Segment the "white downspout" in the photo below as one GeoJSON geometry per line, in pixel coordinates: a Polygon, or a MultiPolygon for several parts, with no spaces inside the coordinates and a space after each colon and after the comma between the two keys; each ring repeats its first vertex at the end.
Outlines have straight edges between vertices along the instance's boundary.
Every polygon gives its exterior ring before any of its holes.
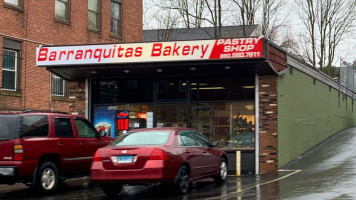
{"type": "Polygon", "coordinates": [[[49,98],[50,110],[53,111],[54,109],[52,103],[52,74],[50,71],[49,76],[50,74],[49,89],[49,98]]]}
{"type": "Polygon", "coordinates": [[[89,115],[90,117],[89,112],[89,81],[86,77],[85,82],[85,116],[88,120],[89,119],[89,115]]]}

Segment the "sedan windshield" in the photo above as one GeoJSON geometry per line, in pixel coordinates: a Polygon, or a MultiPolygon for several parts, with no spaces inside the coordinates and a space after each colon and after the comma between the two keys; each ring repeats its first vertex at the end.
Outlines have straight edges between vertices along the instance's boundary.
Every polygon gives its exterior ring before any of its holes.
{"type": "Polygon", "coordinates": [[[149,131],[145,132],[135,132],[124,135],[115,140],[111,145],[114,146],[133,145],[161,145],[167,143],[168,140],[171,133],[171,131],[149,131]]]}

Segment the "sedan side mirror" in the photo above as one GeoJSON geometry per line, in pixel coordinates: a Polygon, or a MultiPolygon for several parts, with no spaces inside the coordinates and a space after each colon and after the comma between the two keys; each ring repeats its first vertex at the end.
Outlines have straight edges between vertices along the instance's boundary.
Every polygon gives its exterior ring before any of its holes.
{"type": "Polygon", "coordinates": [[[215,141],[214,140],[211,144],[212,147],[214,147],[218,146],[218,143],[215,141]]]}

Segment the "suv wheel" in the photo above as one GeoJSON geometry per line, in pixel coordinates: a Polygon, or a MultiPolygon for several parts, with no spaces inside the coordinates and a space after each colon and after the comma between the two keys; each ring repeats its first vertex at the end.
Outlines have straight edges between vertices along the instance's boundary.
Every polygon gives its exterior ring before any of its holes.
{"type": "Polygon", "coordinates": [[[59,182],[58,170],[56,166],[56,165],[51,162],[45,162],[38,168],[36,179],[37,177],[36,185],[40,191],[44,192],[45,193],[52,193],[57,189],[59,182]]]}

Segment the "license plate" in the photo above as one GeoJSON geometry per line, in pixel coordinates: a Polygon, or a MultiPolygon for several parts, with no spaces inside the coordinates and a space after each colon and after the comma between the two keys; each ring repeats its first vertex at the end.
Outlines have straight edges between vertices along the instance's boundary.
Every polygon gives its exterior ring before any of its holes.
{"type": "Polygon", "coordinates": [[[132,161],[132,156],[130,155],[127,155],[123,156],[119,156],[118,159],[118,163],[131,163],[132,161]]]}

